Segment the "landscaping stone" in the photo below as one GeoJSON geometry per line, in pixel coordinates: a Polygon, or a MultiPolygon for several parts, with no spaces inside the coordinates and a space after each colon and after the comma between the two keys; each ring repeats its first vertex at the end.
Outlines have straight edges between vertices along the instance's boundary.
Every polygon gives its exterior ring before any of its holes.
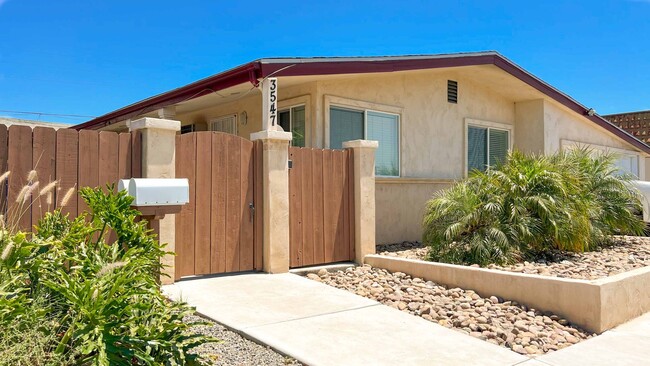
{"type": "Polygon", "coordinates": [[[204,344],[192,350],[193,353],[197,353],[201,355],[206,364],[222,366],[231,365],[269,366],[294,365],[303,365],[294,359],[279,354],[268,347],[249,340],[219,324],[211,322],[199,316],[187,316],[184,321],[190,323],[199,322],[203,322],[208,324],[192,328],[198,333],[214,337],[221,340],[221,342],[204,344]]]}
{"type": "MultiPolygon", "coordinates": [[[[592,280],[606,277],[650,265],[650,238],[646,237],[622,236],[614,236],[611,244],[595,251],[582,253],[568,253],[554,252],[533,261],[527,261],[507,266],[489,265],[485,268],[521,273],[568,278],[592,280]]],[[[377,245],[377,254],[403,258],[425,260],[428,249],[418,242],[405,242],[400,244],[377,245]]]]}
{"type": "Polygon", "coordinates": [[[386,270],[366,265],[330,273],[319,278],[323,283],[355,293],[444,326],[513,350],[522,354],[536,355],[557,350],[579,342],[595,335],[574,326],[561,317],[521,305],[513,301],[505,301],[494,296],[483,298],[473,291],[447,287],[399,272],[391,273],[386,270]]]}

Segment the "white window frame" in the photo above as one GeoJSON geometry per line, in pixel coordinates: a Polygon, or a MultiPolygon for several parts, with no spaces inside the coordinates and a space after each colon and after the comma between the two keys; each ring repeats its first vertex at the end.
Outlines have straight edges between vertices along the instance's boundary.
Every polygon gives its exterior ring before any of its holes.
{"type": "MultiPolygon", "coordinates": [[[[305,143],[305,147],[307,147],[307,107],[305,103],[300,103],[302,104],[296,104],[280,108],[278,108],[278,126],[279,124],[279,115],[280,113],[288,111],[290,116],[289,123],[289,131],[284,131],[287,132],[292,132],[293,126],[293,118],[292,109],[302,107],[304,107],[305,111],[305,134],[304,139],[305,143]]],[[[293,143],[293,139],[292,138],[291,144],[293,143]]]]}
{"type": "Polygon", "coordinates": [[[402,126],[402,108],[374,103],[355,100],[331,96],[325,96],[325,111],[326,117],[325,140],[325,144],[329,149],[330,145],[330,108],[337,108],[358,112],[363,112],[364,116],[363,126],[364,132],[364,139],[367,139],[367,118],[368,112],[373,112],[383,114],[392,115],[397,117],[397,146],[398,152],[397,156],[398,162],[397,166],[398,170],[397,175],[377,175],[378,177],[387,178],[397,178],[401,177],[401,172],[402,152],[401,148],[402,126]]]}
{"type": "Polygon", "coordinates": [[[239,131],[238,124],[238,115],[235,113],[231,114],[229,114],[221,116],[215,118],[211,118],[208,122],[208,126],[210,131],[229,133],[238,136],[239,131]],[[234,130],[234,132],[219,131],[214,129],[215,124],[222,121],[223,121],[227,119],[231,119],[232,121],[232,126],[231,126],[234,130]]]}
{"type": "Polygon", "coordinates": [[[497,122],[474,119],[469,118],[465,118],[464,129],[463,160],[463,171],[464,177],[467,177],[469,173],[468,168],[468,151],[469,147],[468,140],[468,135],[469,127],[485,128],[488,129],[487,149],[487,153],[489,157],[489,130],[491,129],[503,131],[508,131],[508,152],[512,151],[514,144],[514,125],[510,124],[497,122]]]}
{"type": "Polygon", "coordinates": [[[580,148],[584,147],[589,148],[607,153],[608,152],[621,156],[633,156],[637,158],[638,180],[646,180],[645,163],[645,155],[637,151],[618,148],[578,141],[565,139],[560,139],[560,147],[562,150],[566,150],[574,148],[580,148]]]}

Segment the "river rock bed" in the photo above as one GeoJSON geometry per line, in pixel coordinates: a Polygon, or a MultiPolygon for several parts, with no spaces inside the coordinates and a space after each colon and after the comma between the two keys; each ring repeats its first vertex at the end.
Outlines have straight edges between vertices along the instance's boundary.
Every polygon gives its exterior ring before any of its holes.
{"type": "Polygon", "coordinates": [[[415,278],[400,272],[392,273],[386,270],[365,265],[331,273],[323,269],[316,274],[307,274],[308,278],[372,299],[400,310],[472,336],[510,349],[523,355],[538,355],[564,348],[595,335],[570,324],[567,320],[555,315],[538,311],[512,301],[508,301],[494,296],[483,298],[473,291],[459,288],[448,288],[420,278],[415,278]]]}
{"type": "Polygon", "coordinates": [[[194,327],[193,330],[197,333],[210,336],[221,340],[221,342],[207,343],[193,349],[192,352],[200,354],[204,362],[208,365],[213,365],[224,366],[228,365],[247,366],[270,366],[303,365],[294,359],[279,354],[267,346],[261,345],[243,337],[240,335],[217,323],[214,323],[198,316],[189,316],[183,319],[185,322],[190,323],[202,322],[207,324],[194,327]]]}
{"type": "MultiPolygon", "coordinates": [[[[596,251],[581,253],[571,253],[553,252],[544,257],[507,266],[489,265],[484,268],[531,274],[535,274],[567,278],[593,280],[610,276],[650,265],[650,238],[646,237],[622,236],[616,236],[610,245],[605,246],[596,251]]],[[[427,248],[418,242],[406,242],[397,244],[377,245],[377,253],[383,255],[404,258],[425,260],[427,253],[427,248]]]]}

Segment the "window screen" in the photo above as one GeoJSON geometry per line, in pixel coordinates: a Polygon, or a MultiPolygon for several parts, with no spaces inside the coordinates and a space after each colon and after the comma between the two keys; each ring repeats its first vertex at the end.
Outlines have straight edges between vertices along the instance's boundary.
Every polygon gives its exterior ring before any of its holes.
{"type": "Polygon", "coordinates": [[[504,162],[507,157],[509,141],[508,137],[508,131],[492,129],[489,129],[489,165],[494,166],[500,162],[504,162]]]}
{"type": "Polygon", "coordinates": [[[364,111],[356,111],[337,108],[330,108],[330,149],[341,149],[343,142],[352,140],[363,139],[364,137],[364,111]]]}
{"type": "Polygon", "coordinates": [[[220,117],[215,119],[211,121],[210,126],[210,130],[213,131],[223,132],[232,134],[237,135],[237,115],[230,115],[228,116],[220,117]]]}
{"type": "Polygon", "coordinates": [[[468,129],[468,135],[467,142],[468,140],[467,153],[468,161],[467,163],[468,171],[476,170],[483,171],[486,169],[487,163],[487,128],[482,128],[470,126],[468,129]]]}
{"type": "Polygon", "coordinates": [[[367,119],[366,123],[367,127],[366,136],[367,140],[375,140],[379,142],[379,146],[376,152],[375,167],[376,175],[389,176],[399,176],[399,137],[398,116],[374,112],[367,112],[367,119]]]}

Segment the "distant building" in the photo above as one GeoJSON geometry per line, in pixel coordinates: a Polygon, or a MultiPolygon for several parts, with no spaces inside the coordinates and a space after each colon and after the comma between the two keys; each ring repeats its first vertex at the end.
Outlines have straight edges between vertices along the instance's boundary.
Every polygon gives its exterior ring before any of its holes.
{"type": "Polygon", "coordinates": [[[0,124],[6,125],[8,127],[12,125],[18,125],[29,126],[33,128],[36,127],[48,127],[56,129],[63,128],[68,128],[72,126],[72,124],[58,123],[42,121],[20,119],[0,116],[0,124]]]}
{"type": "Polygon", "coordinates": [[[645,143],[650,145],[650,110],[640,111],[607,115],[601,116],[620,128],[626,131],[645,143]]]}

